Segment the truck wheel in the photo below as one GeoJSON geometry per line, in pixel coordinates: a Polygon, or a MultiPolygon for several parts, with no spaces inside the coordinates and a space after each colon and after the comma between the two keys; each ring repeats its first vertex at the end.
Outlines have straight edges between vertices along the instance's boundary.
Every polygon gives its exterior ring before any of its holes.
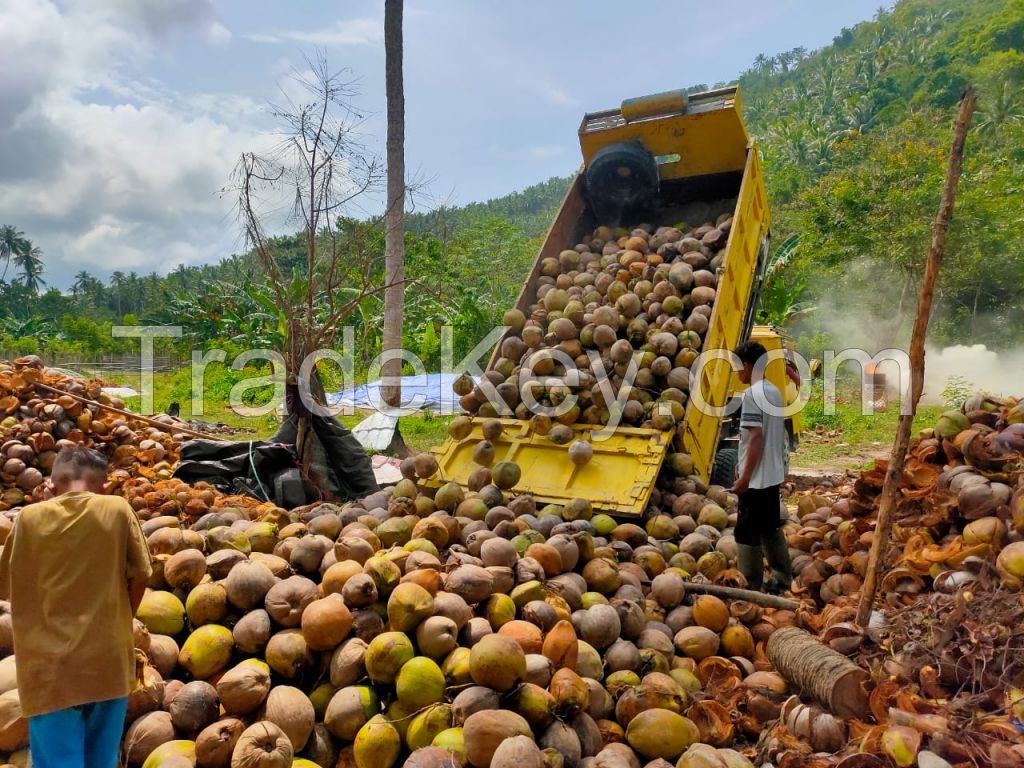
{"type": "Polygon", "coordinates": [[[735,483],[738,460],[738,449],[734,448],[722,448],[716,454],[711,476],[711,484],[715,485],[719,485],[725,488],[729,488],[735,483]]]}

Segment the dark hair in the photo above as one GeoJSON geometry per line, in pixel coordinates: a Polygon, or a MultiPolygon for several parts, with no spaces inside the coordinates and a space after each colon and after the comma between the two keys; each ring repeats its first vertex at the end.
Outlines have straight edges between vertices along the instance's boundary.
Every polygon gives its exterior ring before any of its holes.
{"type": "Polygon", "coordinates": [[[66,474],[76,479],[91,473],[101,474],[106,476],[108,467],[107,458],[99,451],[82,446],[75,446],[62,449],[56,457],[52,470],[52,475],[66,474]]]}
{"type": "Polygon", "coordinates": [[[755,341],[747,341],[742,343],[736,348],[735,353],[741,362],[745,364],[748,363],[755,366],[759,360],[767,354],[765,347],[761,344],[755,341]]]}

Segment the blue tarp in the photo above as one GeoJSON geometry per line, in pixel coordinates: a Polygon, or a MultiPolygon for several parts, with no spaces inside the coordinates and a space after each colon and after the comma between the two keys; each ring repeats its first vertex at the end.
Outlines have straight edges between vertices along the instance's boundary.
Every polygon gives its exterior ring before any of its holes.
{"type": "MultiPolygon", "coordinates": [[[[452,414],[458,411],[458,397],[452,390],[453,383],[459,374],[451,373],[433,373],[424,375],[401,377],[402,409],[409,410],[426,410],[444,414],[452,414]]],[[[381,380],[327,395],[328,405],[337,405],[350,406],[360,409],[387,410],[381,396],[381,380]]]]}

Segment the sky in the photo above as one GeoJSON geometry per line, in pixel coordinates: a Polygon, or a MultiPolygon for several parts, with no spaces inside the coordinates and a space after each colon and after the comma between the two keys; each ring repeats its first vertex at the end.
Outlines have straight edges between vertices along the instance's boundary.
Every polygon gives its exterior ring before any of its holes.
{"type": "MultiPolygon", "coordinates": [[[[268,107],[294,91],[292,76],[320,53],[358,88],[354,103],[364,117],[359,130],[368,149],[383,155],[385,126],[383,0],[0,0],[0,224],[14,224],[45,252],[47,283],[66,290],[81,269],[106,278],[113,270],[166,273],[181,264],[211,263],[242,249],[232,196],[223,192],[241,152],[268,148],[277,135],[268,107]]],[[[419,208],[492,199],[556,175],[569,175],[581,164],[576,134],[583,113],[617,106],[624,98],[697,84],[733,80],[760,53],[771,55],[800,45],[813,50],[829,43],[841,29],[872,17],[881,0],[749,0],[613,2],[609,0],[408,0],[404,11],[407,175],[428,182],[416,204],[419,208]]]]}

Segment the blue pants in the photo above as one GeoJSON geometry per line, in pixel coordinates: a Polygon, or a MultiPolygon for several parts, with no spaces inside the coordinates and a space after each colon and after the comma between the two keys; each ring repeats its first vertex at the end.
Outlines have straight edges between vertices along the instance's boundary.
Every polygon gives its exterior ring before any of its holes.
{"type": "Polygon", "coordinates": [[[30,750],[33,768],[115,768],[118,764],[119,750],[127,709],[127,697],[113,700],[87,704],[29,718],[30,750]]]}

